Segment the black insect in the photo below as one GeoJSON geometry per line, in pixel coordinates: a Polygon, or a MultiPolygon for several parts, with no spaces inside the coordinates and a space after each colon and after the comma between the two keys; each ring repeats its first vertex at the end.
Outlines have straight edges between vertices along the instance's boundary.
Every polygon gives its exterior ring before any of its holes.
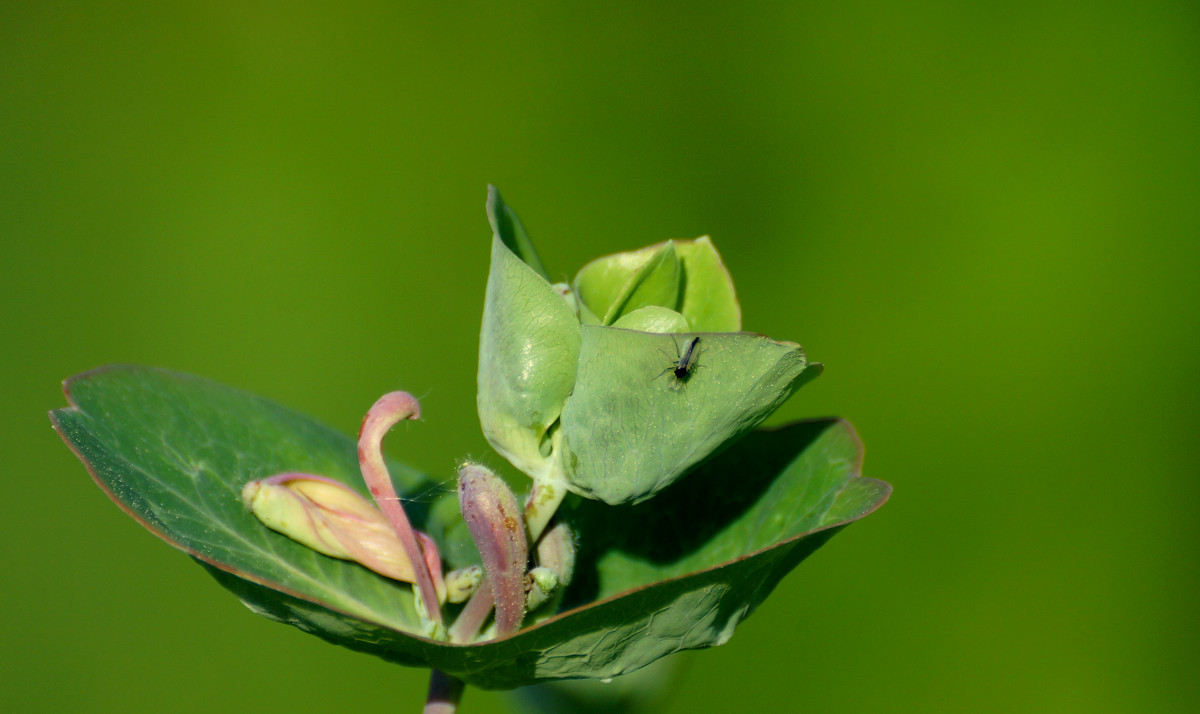
{"type": "Polygon", "coordinates": [[[692,337],[686,344],[681,353],[676,344],[676,355],[677,359],[673,360],[670,366],[661,373],[672,372],[677,380],[686,381],[691,375],[694,369],[697,367],[696,360],[699,354],[696,349],[700,337],[692,337]]]}

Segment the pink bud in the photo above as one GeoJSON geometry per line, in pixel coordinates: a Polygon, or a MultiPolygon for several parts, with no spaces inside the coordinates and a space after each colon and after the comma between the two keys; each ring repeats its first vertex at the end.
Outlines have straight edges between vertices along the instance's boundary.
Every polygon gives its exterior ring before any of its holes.
{"type": "Polygon", "coordinates": [[[525,571],[527,560],[527,542],[521,512],[516,499],[504,481],[482,466],[468,463],[460,467],[458,488],[460,507],[465,521],[479,551],[495,601],[497,633],[502,637],[519,629],[525,610],[525,571]]]}
{"type": "Polygon", "coordinates": [[[255,516],[267,526],[325,555],[357,562],[384,576],[411,583],[415,582],[413,567],[399,539],[386,518],[364,498],[344,484],[326,477],[297,473],[285,473],[247,483],[243,489],[242,498],[255,516]]]}

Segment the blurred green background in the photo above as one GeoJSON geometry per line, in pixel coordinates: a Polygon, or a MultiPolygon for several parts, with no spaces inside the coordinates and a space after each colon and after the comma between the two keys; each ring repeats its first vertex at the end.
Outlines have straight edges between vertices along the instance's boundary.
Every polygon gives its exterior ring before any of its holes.
{"type": "MultiPolygon", "coordinates": [[[[888,506],[844,532],[791,575],[725,647],[677,656],[686,666],[667,711],[942,712],[1188,712],[1200,701],[1200,578],[1196,433],[1200,430],[1200,8],[1193,2],[1036,3],[680,3],[530,4],[7,2],[0,5],[0,312],[3,333],[0,444],[6,457],[0,697],[9,712],[242,712],[417,711],[427,678],[254,616],[190,562],[113,507],[51,430],[44,411],[62,405],[61,379],[107,362],[149,363],[197,373],[277,399],[351,433],[378,394],[401,387],[422,396],[425,421],[390,443],[392,455],[446,479],[465,455],[499,463],[480,435],[474,411],[474,369],[490,232],[484,214],[485,183],[496,183],[530,229],[551,271],[566,277],[592,257],[673,237],[712,235],[737,280],[747,329],[801,342],[828,372],[786,404],[774,420],[839,413],[853,420],[867,444],[866,472],[896,486],[888,506]]],[[[507,711],[502,694],[468,691],[463,712],[507,711]]]]}

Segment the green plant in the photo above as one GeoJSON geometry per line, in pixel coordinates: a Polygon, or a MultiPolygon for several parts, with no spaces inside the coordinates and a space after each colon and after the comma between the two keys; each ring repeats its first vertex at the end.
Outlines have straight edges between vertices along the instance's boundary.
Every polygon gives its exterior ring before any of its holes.
{"type": "Polygon", "coordinates": [[[383,396],[368,412],[357,442],[277,404],[197,377],[143,367],[106,367],[66,380],[68,407],[50,413],[55,427],[113,501],[155,534],[189,554],[255,611],[347,647],[434,672],[426,711],[454,711],[465,684],[502,689],[575,678],[606,679],[630,673],[676,651],[722,644],[789,571],[841,528],[883,504],[891,490],[884,482],[860,477],[861,446],[850,424],[834,419],[804,421],[773,429],[755,428],[819,369],[798,345],[744,332],[732,281],[710,240],[673,241],[600,259],[582,268],[571,285],[552,285],[518,218],[492,188],[487,207],[494,234],[480,349],[477,407],[483,431],[494,448],[531,479],[521,505],[503,481],[479,464],[463,463],[457,493],[401,507],[400,495],[424,491],[435,479],[383,458],[380,443],[391,425],[420,416],[417,400],[400,391],[383,396]]]}

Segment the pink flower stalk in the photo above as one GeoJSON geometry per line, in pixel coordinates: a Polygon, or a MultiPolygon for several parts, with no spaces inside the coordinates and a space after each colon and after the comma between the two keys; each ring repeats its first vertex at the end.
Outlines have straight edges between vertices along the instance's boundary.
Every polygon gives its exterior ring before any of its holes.
{"type": "Polygon", "coordinates": [[[417,537],[402,507],[381,452],[382,439],[389,429],[402,420],[419,418],[419,404],[413,396],[405,392],[398,391],[383,395],[365,415],[360,431],[358,443],[358,455],[364,481],[379,507],[390,523],[414,567],[416,587],[428,619],[439,627],[443,622],[439,602],[438,593],[428,562],[435,561],[440,565],[436,549],[430,542],[427,550],[423,553],[417,537]]]}

